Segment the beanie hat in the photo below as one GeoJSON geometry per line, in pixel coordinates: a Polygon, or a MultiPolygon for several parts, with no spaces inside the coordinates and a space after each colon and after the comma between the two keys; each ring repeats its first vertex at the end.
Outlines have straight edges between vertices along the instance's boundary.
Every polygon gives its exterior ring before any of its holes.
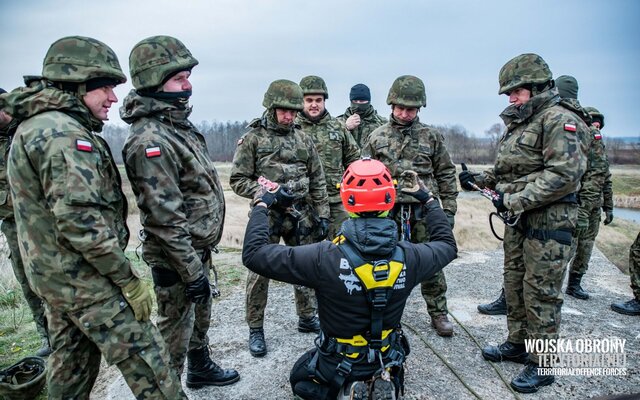
{"type": "Polygon", "coordinates": [[[577,99],[578,95],[578,82],[574,77],[566,75],[562,75],[555,79],[555,82],[559,92],[561,98],[570,99],[577,99]]]}
{"type": "Polygon", "coordinates": [[[349,99],[350,97],[350,101],[358,100],[367,101],[371,101],[371,96],[369,88],[366,85],[362,84],[355,84],[351,89],[349,99]]]}

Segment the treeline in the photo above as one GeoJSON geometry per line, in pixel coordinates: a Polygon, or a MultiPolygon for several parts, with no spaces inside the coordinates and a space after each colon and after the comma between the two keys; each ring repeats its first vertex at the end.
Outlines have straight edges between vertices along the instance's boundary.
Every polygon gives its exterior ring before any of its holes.
{"type": "MultiPolygon", "coordinates": [[[[248,122],[233,121],[222,122],[212,121],[214,122],[205,121],[195,125],[204,136],[211,157],[213,161],[231,161],[233,157],[238,140],[246,130],[248,122]]],[[[113,125],[105,125],[102,135],[109,145],[112,151],[115,162],[118,164],[123,164],[122,152],[128,133],[128,127],[117,126],[113,125]]]]}
{"type": "MultiPolygon", "coordinates": [[[[458,164],[462,162],[473,164],[490,164],[494,162],[496,156],[499,140],[506,128],[502,123],[496,123],[486,130],[481,137],[475,136],[460,125],[445,125],[435,126],[444,135],[447,148],[454,163],[458,164]]],[[[239,138],[246,132],[248,122],[244,121],[211,122],[204,121],[196,125],[205,138],[212,161],[231,161],[239,138]]],[[[630,144],[621,139],[605,139],[607,153],[612,164],[638,164],[640,159],[640,143],[630,144]]],[[[116,163],[122,164],[122,149],[128,133],[128,127],[105,125],[103,132],[103,136],[110,146],[116,163]]]]}

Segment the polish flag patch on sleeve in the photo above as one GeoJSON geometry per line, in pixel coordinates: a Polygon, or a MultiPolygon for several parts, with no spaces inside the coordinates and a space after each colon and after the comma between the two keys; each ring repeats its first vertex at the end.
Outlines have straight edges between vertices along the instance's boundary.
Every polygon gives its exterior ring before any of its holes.
{"type": "Polygon", "coordinates": [[[564,129],[565,131],[576,132],[577,128],[575,124],[566,123],[565,125],[564,123],[564,129]]]}
{"type": "Polygon", "coordinates": [[[88,141],[79,139],[77,139],[76,142],[76,150],[86,152],[92,152],[93,148],[92,143],[88,141]]]}
{"type": "Polygon", "coordinates": [[[597,140],[601,140],[602,138],[602,134],[599,132],[595,132],[594,135],[594,139],[597,140]]]}
{"type": "Polygon", "coordinates": [[[147,158],[150,158],[157,157],[161,156],[161,152],[160,147],[156,146],[152,147],[149,147],[145,149],[145,154],[147,158]]]}

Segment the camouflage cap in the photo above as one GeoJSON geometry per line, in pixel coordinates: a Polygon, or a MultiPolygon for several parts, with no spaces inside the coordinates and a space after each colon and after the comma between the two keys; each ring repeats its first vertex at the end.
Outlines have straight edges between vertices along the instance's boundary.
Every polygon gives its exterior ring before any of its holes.
{"type": "Polygon", "coordinates": [[[58,82],[81,83],[97,78],[105,78],[112,79],[120,83],[126,82],[126,78],[120,66],[117,56],[111,48],[102,42],[88,37],[76,36],[70,36],[59,39],[51,45],[44,59],[42,76],[51,81],[58,82]]]}
{"type": "Polygon", "coordinates": [[[199,63],[197,59],[193,57],[191,53],[181,41],[173,37],[160,35],[147,38],[136,44],[130,53],[129,60],[130,72],[134,88],[138,90],[155,88],[163,84],[173,74],[183,70],[189,70],[199,63]]]}
{"type": "Polygon", "coordinates": [[[325,99],[328,99],[328,90],[324,80],[320,77],[311,75],[303,78],[300,82],[300,86],[302,89],[304,95],[315,94],[323,94],[325,99]]]}
{"type": "Polygon", "coordinates": [[[589,114],[594,120],[600,120],[601,124],[600,129],[604,128],[604,116],[597,108],[593,107],[583,107],[583,110],[589,114]]]}
{"type": "Polygon", "coordinates": [[[558,90],[561,98],[568,99],[578,99],[578,91],[579,89],[577,80],[572,76],[566,75],[562,75],[555,79],[555,83],[558,90]]]}
{"type": "Polygon", "coordinates": [[[414,76],[408,75],[404,75],[397,78],[393,83],[389,91],[387,99],[387,104],[392,105],[396,105],[415,108],[426,107],[426,97],[425,86],[422,80],[414,76]]]}
{"type": "Polygon", "coordinates": [[[507,62],[501,69],[499,73],[499,94],[503,94],[508,93],[517,88],[527,84],[539,84],[547,82],[552,79],[552,74],[547,64],[541,56],[531,53],[526,53],[515,57],[507,62]]]}
{"type": "Polygon", "coordinates": [[[303,91],[299,85],[289,80],[281,79],[275,81],[270,84],[264,96],[263,106],[269,109],[281,108],[302,111],[303,109],[303,91]]]}

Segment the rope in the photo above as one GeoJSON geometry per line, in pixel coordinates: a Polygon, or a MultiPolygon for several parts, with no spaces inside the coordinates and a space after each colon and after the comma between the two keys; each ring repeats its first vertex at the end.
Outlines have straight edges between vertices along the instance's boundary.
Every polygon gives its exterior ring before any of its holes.
{"type": "MultiPolygon", "coordinates": [[[[449,369],[458,379],[477,399],[482,400],[482,397],[477,392],[473,390],[453,367],[426,339],[421,333],[407,322],[403,321],[402,326],[408,327],[449,369]]],[[[507,379],[499,368],[494,363],[488,362],[500,378],[505,385],[513,395],[516,400],[522,400],[518,393],[511,387],[507,379]]],[[[472,340],[480,350],[483,349],[481,345],[472,333],[450,312],[448,313],[472,340]]]]}

